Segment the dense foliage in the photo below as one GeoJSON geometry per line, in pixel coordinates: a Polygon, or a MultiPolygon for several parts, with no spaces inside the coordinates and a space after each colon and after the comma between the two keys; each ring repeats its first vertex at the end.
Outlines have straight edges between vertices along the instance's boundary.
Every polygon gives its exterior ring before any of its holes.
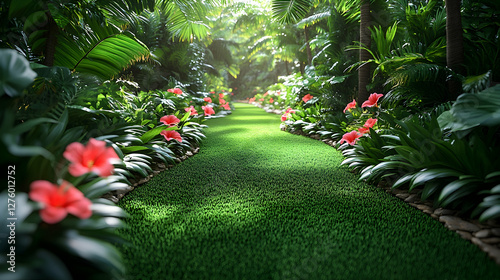
{"type": "Polygon", "coordinates": [[[463,2],[461,15],[464,40],[464,53],[463,68],[448,65],[450,52],[445,34],[449,15],[442,1],[370,1],[372,21],[370,29],[371,45],[362,45],[357,39],[338,35],[359,28],[359,1],[273,1],[274,17],[283,22],[314,26],[317,33],[308,43],[322,41],[326,47],[312,52],[314,57],[303,72],[280,78],[280,82],[253,96],[249,101],[269,109],[282,110],[282,128],[292,132],[306,134],[317,138],[334,140],[347,158],[344,163],[361,173],[360,179],[375,183],[385,179],[395,187],[421,188],[421,199],[432,199],[436,206],[458,209],[483,221],[500,217],[498,194],[500,163],[495,155],[499,152],[499,128],[495,115],[498,111],[499,86],[492,87],[499,80],[498,62],[499,38],[498,17],[500,8],[495,1],[463,2]],[[354,71],[363,65],[371,65],[372,73],[367,89],[372,93],[369,100],[360,99],[353,81],[354,71]],[[370,55],[370,59],[362,61],[348,54],[357,50],[366,50],[370,55]],[[320,19],[328,20],[328,37],[318,31],[325,28],[320,19]],[[475,16],[492,19],[481,23],[471,18],[475,16]],[[377,95],[378,102],[369,101],[377,95]],[[490,58],[489,62],[481,63],[486,57],[490,58]],[[461,87],[453,86],[458,82],[461,87]]]}
{"type": "MultiPolygon", "coordinates": [[[[1,163],[9,168],[9,188],[2,188],[1,199],[15,205],[15,212],[2,211],[3,220],[16,216],[16,244],[1,242],[2,252],[14,252],[15,256],[2,255],[2,279],[122,279],[126,271],[121,254],[114,246],[124,241],[115,230],[126,226],[122,219],[128,215],[112,202],[101,197],[107,194],[122,194],[160,170],[172,166],[197,149],[204,138],[204,120],[226,115],[231,111],[231,92],[220,90],[209,92],[207,68],[215,69],[205,57],[209,45],[198,40],[208,36],[209,29],[206,15],[224,1],[116,1],[5,1],[1,1],[0,86],[1,111],[0,122],[2,133],[0,140],[1,163]]],[[[9,236],[9,228],[4,226],[1,231],[2,236],[9,236]]]]}

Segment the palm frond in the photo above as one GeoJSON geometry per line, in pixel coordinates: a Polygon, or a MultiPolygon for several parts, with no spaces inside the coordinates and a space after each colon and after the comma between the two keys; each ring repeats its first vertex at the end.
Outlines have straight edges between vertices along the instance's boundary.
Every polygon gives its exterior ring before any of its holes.
{"type": "Polygon", "coordinates": [[[164,12],[168,15],[167,26],[168,30],[172,33],[172,35],[182,41],[193,41],[194,37],[198,39],[202,39],[208,36],[210,28],[206,22],[204,17],[206,13],[206,6],[200,5],[194,5],[197,3],[192,3],[188,1],[175,0],[175,1],[168,2],[164,8],[164,12]]]}
{"type": "Polygon", "coordinates": [[[66,35],[59,38],[59,42],[56,49],[56,54],[55,65],[67,67],[73,71],[94,74],[107,80],[122,71],[133,63],[149,56],[149,50],[143,43],[139,41],[129,32],[122,32],[124,33],[107,34],[103,36],[93,33],[94,36],[82,37],[78,40],[66,35]]]}
{"type": "Polygon", "coordinates": [[[318,22],[322,20],[328,19],[331,16],[331,12],[329,11],[324,11],[326,12],[322,12],[315,14],[314,14],[301,20],[296,24],[298,28],[303,28],[311,26],[318,22]]]}
{"type": "Polygon", "coordinates": [[[335,4],[335,6],[337,10],[345,19],[347,23],[358,22],[360,19],[360,10],[359,8],[361,4],[361,0],[337,0],[335,4]]]}
{"type": "Polygon", "coordinates": [[[254,44],[249,50],[248,54],[247,59],[251,60],[254,55],[263,48],[263,47],[271,42],[272,38],[271,36],[264,36],[257,40],[254,44]]]}
{"type": "Polygon", "coordinates": [[[304,18],[309,11],[312,5],[312,0],[273,0],[272,2],[273,18],[280,23],[295,23],[299,21],[304,18]]]}

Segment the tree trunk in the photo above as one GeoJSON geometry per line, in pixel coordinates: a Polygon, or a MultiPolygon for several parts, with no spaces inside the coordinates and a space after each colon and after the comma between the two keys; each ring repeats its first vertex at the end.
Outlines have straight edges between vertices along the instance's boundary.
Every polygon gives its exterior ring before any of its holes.
{"type": "Polygon", "coordinates": [[[309,42],[308,27],[305,27],[304,29],[306,45],[306,49],[308,61],[307,65],[311,65],[312,61],[312,55],[311,48],[309,42]]]}
{"type": "MultiPolygon", "coordinates": [[[[463,65],[464,61],[463,30],[461,20],[461,0],[445,0],[446,8],[446,39],[447,43],[446,48],[446,52],[447,66],[455,72],[463,75],[465,71],[463,65]]],[[[449,80],[448,86],[451,99],[455,99],[462,91],[462,86],[460,81],[454,80],[449,80]]]]}
{"type": "Polygon", "coordinates": [[[57,42],[57,34],[59,30],[57,24],[50,13],[47,10],[46,14],[48,19],[47,24],[47,39],[46,43],[45,52],[44,65],[48,66],[52,66],[54,65],[55,53],[57,42]]]}
{"type": "MultiPolygon", "coordinates": [[[[371,33],[369,29],[370,25],[371,18],[370,13],[370,5],[369,0],[362,0],[360,8],[360,43],[365,47],[369,49],[371,46],[371,33]]],[[[371,75],[370,70],[370,65],[367,64],[359,68],[358,73],[358,104],[368,99],[369,94],[366,87],[369,84],[371,75]]],[[[371,58],[369,52],[365,50],[360,50],[360,54],[359,57],[360,61],[365,61],[371,58]]]]}

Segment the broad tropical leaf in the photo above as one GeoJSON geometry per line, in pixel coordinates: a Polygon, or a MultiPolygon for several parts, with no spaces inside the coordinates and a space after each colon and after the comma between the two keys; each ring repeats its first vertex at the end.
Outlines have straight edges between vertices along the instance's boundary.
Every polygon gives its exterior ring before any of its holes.
{"type": "Polygon", "coordinates": [[[149,54],[149,50],[143,43],[139,41],[130,33],[124,32],[101,37],[97,35],[93,37],[81,38],[81,42],[75,42],[74,38],[67,36],[60,38],[56,53],[55,64],[67,67],[74,71],[94,74],[107,80],[117,74],[136,61],[146,58],[149,54]]]}

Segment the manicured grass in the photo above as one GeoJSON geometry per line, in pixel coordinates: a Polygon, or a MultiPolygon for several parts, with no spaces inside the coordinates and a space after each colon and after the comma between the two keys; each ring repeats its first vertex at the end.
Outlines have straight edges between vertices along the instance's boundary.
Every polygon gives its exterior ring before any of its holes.
{"type": "Polygon", "coordinates": [[[357,181],[357,176],[339,166],[343,156],[337,151],[319,141],[279,131],[280,116],[265,113],[261,109],[245,104],[236,104],[237,110],[229,117],[208,121],[207,137],[198,154],[172,169],[162,173],[124,198],[120,203],[132,216],[128,219],[129,228],[120,232],[131,244],[122,247],[130,279],[460,279],[500,279],[500,268],[476,247],[445,228],[437,221],[381,190],[357,181]]]}

